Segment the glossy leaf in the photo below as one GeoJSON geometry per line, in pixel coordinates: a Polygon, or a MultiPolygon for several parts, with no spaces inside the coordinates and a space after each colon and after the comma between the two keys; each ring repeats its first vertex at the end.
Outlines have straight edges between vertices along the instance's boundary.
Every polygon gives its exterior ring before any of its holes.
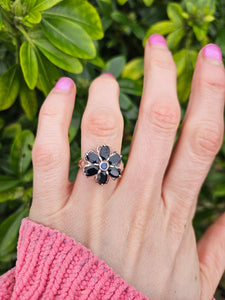
{"type": "Polygon", "coordinates": [[[38,64],[36,55],[35,50],[31,44],[27,41],[24,41],[20,48],[20,62],[24,77],[25,80],[27,84],[30,89],[34,89],[37,83],[38,73],[38,64]]]}
{"type": "Polygon", "coordinates": [[[52,16],[56,17],[63,17],[76,23],[82,27],[88,34],[92,39],[97,40],[103,38],[104,34],[102,27],[101,20],[97,11],[95,7],[85,0],[66,0],[68,1],[63,1],[58,5],[54,7],[46,12],[44,12],[44,15],[52,16]]]}
{"type": "Polygon", "coordinates": [[[151,27],[150,28],[147,32],[145,37],[143,41],[144,46],[145,44],[148,39],[152,34],[157,33],[163,35],[165,35],[172,32],[178,28],[178,25],[174,23],[171,21],[162,21],[155,24],[151,27]]]}
{"type": "Polygon", "coordinates": [[[167,42],[168,46],[170,49],[174,49],[178,47],[178,46],[185,34],[185,31],[183,27],[176,29],[174,32],[170,33],[167,37],[167,42]]]}
{"type": "Polygon", "coordinates": [[[15,65],[10,68],[2,75],[0,77],[0,111],[5,110],[12,106],[12,105],[15,101],[18,95],[19,91],[19,83],[20,85],[19,76],[19,69],[18,65],[15,65]]]}
{"type": "Polygon", "coordinates": [[[37,0],[25,0],[24,3],[26,6],[27,11],[30,11],[36,4],[37,0]]]}
{"type": "Polygon", "coordinates": [[[57,80],[58,79],[60,78],[60,74],[57,68],[44,56],[38,51],[37,52],[38,64],[39,68],[38,87],[38,88],[42,90],[46,97],[50,91],[53,87],[57,80]]]}
{"type": "Polygon", "coordinates": [[[47,39],[36,39],[38,40],[33,40],[33,41],[44,55],[54,64],[62,69],[72,73],[81,73],[83,69],[83,67],[79,60],[61,51],[50,43],[47,39]]]}
{"type": "Polygon", "coordinates": [[[149,7],[153,4],[154,0],[143,0],[144,4],[148,7],[149,7]]]}
{"type": "Polygon", "coordinates": [[[25,84],[23,84],[20,90],[20,95],[19,93],[20,98],[20,102],[23,109],[26,114],[26,115],[29,120],[32,120],[36,115],[38,107],[37,99],[36,95],[36,91],[34,90],[29,89],[25,84]]]}
{"type": "Polygon", "coordinates": [[[118,4],[120,5],[124,5],[128,0],[117,0],[118,4]]]}
{"type": "Polygon", "coordinates": [[[32,148],[34,141],[34,136],[32,132],[28,130],[24,130],[19,134],[15,137],[14,141],[11,147],[10,156],[10,162],[15,174],[20,176],[25,173],[31,162],[32,154],[32,148]]]}
{"type": "Polygon", "coordinates": [[[135,81],[129,79],[123,78],[125,79],[120,79],[118,80],[120,87],[121,94],[122,93],[131,95],[140,96],[142,95],[142,85],[135,81]]]}
{"type": "Polygon", "coordinates": [[[20,199],[22,199],[24,195],[24,188],[22,187],[14,187],[2,192],[0,192],[0,203],[2,202],[15,200],[20,199]]]}
{"type": "Polygon", "coordinates": [[[30,25],[31,23],[31,25],[40,23],[41,21],[41,17],[42,19],[41,13],[37,10],[34,10],[30,11],[28,15],[26,15],[23,19],[23,23],[26,25],[30,25]]]}
{"type": "Polygon", "coordinates": [[[141,56],[141,58],[136,58],[132,60],[128,63],[126,65],[122,73],[122,78],[128,78],[134,80],[136,80],[142,77],[144,72],[144,60],[141,56]]]}
{"type": "Polygon", "coordinates": [[[0,256],[4,256],[8,253],[15,249],[17,242],[19,230],[21,224],[21,220],[28,215],[28,208],[24,205],[22,205],[18,210],[3,221],[0,225],[0,256]]]}
{"type": "Polygon", "coordinates": [[[36,10],[41,11],[49,9],[57,4],[63,0],[37,0],[35,5],[34,8],[36,10]]]}
{"type": "Polygon", "coordinates": [[[124,68],[126,61],[124,56],[118,56],[113,58],[108,61],[105,67],[104,72],[108,72],[115,76],[117,79],[120,76],[124,68]]]}
{"type": "Polygon", "coordinates": [[[74,22],[65,18],[61,17],[56,18],[56,17],[51,16],[43,14],[43,18],[41,23],[44,32],[48,39],[58,48],[62,51],[72,56],[81,58],[86,59],[95,57],[96,53],[95,47],[91,39],[84,29],[74,22]]]}
{"type": "Polygon", "coordinates": [[[183,11],[181,6],[179,4],[175,3],[169,3],[167,8],[167,12],[168,16],[171,20],[172,21],[177,24],[182,25],[183,21],[183,17],[182,15],[183,11]]]}

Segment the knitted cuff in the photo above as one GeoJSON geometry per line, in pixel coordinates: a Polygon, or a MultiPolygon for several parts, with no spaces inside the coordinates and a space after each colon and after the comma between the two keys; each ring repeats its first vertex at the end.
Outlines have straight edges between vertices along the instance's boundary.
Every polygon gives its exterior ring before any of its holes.
{"type": "Polygon", "coordinates": [[[12,299],[24,299],[22,300],[35,299],[90,299],[138,299],[147,300],[147,298],[138,292],[126,282],[107,265],[97,257],[88,249],[63,233],[36,223],[28,218],[22,220],[17,248],[16,279],[12,299]]]}

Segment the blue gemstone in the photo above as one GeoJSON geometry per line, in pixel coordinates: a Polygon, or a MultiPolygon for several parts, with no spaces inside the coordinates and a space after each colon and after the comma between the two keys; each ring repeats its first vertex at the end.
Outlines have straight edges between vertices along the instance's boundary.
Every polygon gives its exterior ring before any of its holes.
{"type": "Polygon", "coordinates": [[[103,170],[107,170],[108,168],[108,163],[104,162],[102,162],[100,166],[101,169],[103,170]]]}

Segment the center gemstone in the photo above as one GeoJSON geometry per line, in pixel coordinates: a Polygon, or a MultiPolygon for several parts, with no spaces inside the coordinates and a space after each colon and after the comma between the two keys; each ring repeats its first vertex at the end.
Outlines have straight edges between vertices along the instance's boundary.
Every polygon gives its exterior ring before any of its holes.
{"type": "Polygon", "coordinates": [[[104,161],[102,163],[101,161],[100,168],[103,172],[104,171],[108,170],[109,166],[108,162],[104,161]]]}

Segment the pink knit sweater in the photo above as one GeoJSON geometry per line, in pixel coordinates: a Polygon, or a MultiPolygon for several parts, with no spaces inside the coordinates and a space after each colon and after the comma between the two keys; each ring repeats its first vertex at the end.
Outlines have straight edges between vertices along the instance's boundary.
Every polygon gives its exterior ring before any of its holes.
{"type": "Polygon", "coordinates": [[[47,300],[56,299],[65,299],[69,300],[76,299],[106,299],[128,299],[132,300],[147,299],[126,282],[118,275],[106,264],[95,256],[91,251],[64,234],[58,231],[33,222],[28,218],[24,218],[21,224],[17,249],[17,259],[16,266],[0,277],[0,300],[16,299],[27,300],[43,299],[47,300]]]}

